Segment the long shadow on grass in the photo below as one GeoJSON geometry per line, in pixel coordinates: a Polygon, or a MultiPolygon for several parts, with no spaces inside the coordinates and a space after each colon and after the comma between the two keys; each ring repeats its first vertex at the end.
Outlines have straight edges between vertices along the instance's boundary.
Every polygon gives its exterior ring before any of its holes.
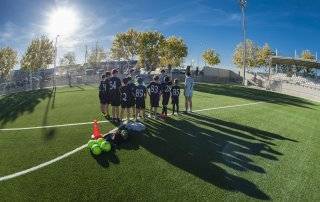
{"type": "Polygon", "coordinates": [[[43,100],[50,96],[52,90],[48,89],[43,89],[41,90],[22,92],[16,93],[3,96],[0,100],[0,127],[2,127],[9,122],[13,122],[14,121],[20,116],[27,112],[28,113],[32,113],[37,105],[43,100]]]}
{"type": "Polygon", "coordinates": [[[299,107],[310,108],[314,104],[304,99],[287,95],[277,93],[268,91],[253,89],[235,85],[218,85],[206,84],[203,83],[195,85],[195,90],[198,91],[212,94],[228,96],[235,97],[252,100],[256,101],[260,101],[271,102],[278,104],[291,105],[299,107]]]}
{"type": "Polygon", "coordinates": [[[215,186],[225,190],[241,192],[253,198],[263,200],[270,200],[271,198],[264,191],[260,189],[252,182],[245,178],[241,177],[241,172],[254,172],[262,175],[266,173],[265,169],[253,161],[252,157],[255,156],[266,161],[277,161],[279,156],[284,155],[271,147],[275,146],[277,141],[295,141],[276,134],[245,126],[220,120],[197,114],[184,116],[180,119],[169,119],[166,123],[157,121],[146,121],[147,131],[144,135],[133,137],[130,142],[135,145],[128,149],[136,149],[139,145],[175,166],[188,172],[215,186]],[[235,174],[230,173],[230,169],[234,173],[239,173],[239,176],[235,174]]]}
{"type": "MultiPolygon", "coordinates": [[[[52,88],[51,93],[50,93],[44,113],[42,121],[42,126],[46,126],[47,124],[48,115],[50,108],[53,109],[52,107],[55,101],[56,88],[52,88]]],[[[53,139],[56,133],[56,129],[54,128],[44,128],[42,129],[42,133],[43,135],[45,140],[49,140],[53,139]]]]}

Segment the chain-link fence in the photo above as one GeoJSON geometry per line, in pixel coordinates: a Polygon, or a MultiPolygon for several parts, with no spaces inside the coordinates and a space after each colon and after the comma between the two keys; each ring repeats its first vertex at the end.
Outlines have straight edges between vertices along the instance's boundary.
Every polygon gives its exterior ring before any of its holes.
{"type": "MultiPolygon", "coordinates": [[[[60,67],[48,69],[41,69],[33,72],[22,70],[16,70],[12,71],[8,77],[0,79],[0,95],[18,92],[23,91],[33,90],[46,88],[50,88],[54,86],[66,86],[81,85],[98,84],[101,79],[101,77],[106,71],[110,71],[115,68],[119,70],[120,74],[120,77],[124,77],[127,74],[128,70],[134,68],[136,64],[136,61],[108,61],[100,64],[95,67],[89,67],[85,65],[76,65],[65,67],[60,67]]],[[[136,71],[135,74],[139,74],[136,71]]]]}

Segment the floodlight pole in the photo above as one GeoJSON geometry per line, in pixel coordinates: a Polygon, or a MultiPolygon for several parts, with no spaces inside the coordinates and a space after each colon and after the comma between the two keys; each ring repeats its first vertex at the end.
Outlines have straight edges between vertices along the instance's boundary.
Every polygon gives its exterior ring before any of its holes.
{"type": "Polygon", "coordinates": [[[55,48],[54,46],[55,49],[54,62],[53,77],[53,87],[55,87],[56,86],[55,77],[56,61],[57,59],[57,47],[58,39],[60,36],[61,35],[57,35],[55,39],[55,48]]]}
{"type": "Polygon", "coordinates": [[[246,77],[246,53],[247,49],[246,44],[246,28],[245,11],[245,7],[247,3],[247,0],[239,0],[240,5],[242,14],[242,21],[243,37],[244,48],[243,57],[243,85],[247,86],[246,77]]]}

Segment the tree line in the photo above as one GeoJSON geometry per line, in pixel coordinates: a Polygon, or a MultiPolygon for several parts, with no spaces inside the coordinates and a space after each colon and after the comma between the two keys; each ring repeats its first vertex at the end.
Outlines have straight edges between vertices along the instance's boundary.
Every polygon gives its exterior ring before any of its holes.
{"type": "MultiPolygon", "coordinates": [[[[111,58],[115,60],[122,60],[126,61],[133,60],[138,60],[137,64],[138,68],[144,68],[148,71],[152,71],[159,67],[171,69],[173,67],[177,67],[181,65],[188,54],[188,48],[185,42],[181,37],[173,36],[166,37],[161,32],[155,31],[150,31],[140,32],[130,28],[128,31],[115,34],[110,53],[111,58]]],[[[56,51],[54,44],[47,36],[43,35],[32,40],[26,50],[20,61],[21,68],[25,70],[32,71],[42,68],[46,68],[54,62],[56,51]]],[[[269,67],[269,60],[275,53],[270,46],[266,43],[261,47],[251,40],[249,38],[246,42],[246,67],[251,68],[269,67]]],[[[4,47],[0,49],[0,76],[6,77],[18,62],[18,58],[17,51],[10,47],[4,47]]],[[[87,61],[91,66],[96,67],[107,58],[107,54],[102,47],[97,44],[90,50],[87,61]]],[[[214,49],[210,48],[202,52],[202,58],[207,65],[213,66],[220,63],[220,55],[214,49]]],[[[243,68],[244,44],[242,41],[235,48],[233,56],[233,63],[239,68],[243,68]]],[[[76,65],[75,52],[66,52],[60,60],[60,66],[69,66],[76,65]]],[[[308,49],[301,52],[300,58],[306,60],[315,61],[315,57],[308,49]]]]}
{"type": "MultiPolygon", "coordinates": [[[[276,55],[275,51],[270,47],[268,43],[266,43],[261,47],[256,43],[253,41],[247,38],[246,43],[246,67],[251,68],[260,68],[269,67],[270,65],[270,59],[271,57],[276,55]]],[[[233,63],[239,68],[243,68],[244,48],[244,44],[245,43],[241,42],[236,47],[234,51],[233,58],[233,63]]],[[[305,60],[310,61],[316,61],[315,57],[310,50],[303,50],[299,56],[297,58],[305,60]]]]}

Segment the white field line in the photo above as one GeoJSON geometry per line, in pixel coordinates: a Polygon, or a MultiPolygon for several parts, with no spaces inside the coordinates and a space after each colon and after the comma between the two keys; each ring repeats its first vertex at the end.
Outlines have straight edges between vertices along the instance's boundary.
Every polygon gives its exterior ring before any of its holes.
{"type": "Polygon", "coordinates": [[[85,144],[75,149],[60,156],[56,158],[46,162],[33,167],[16,173],[8,175],[1,177],[0,178],[0,182],[3,181],[4,181],[21,176],[26,174],[37,170],[47,166],[51,164],[61,160],[83,149],[87,147],[87,144],[85,144]]]}
{"type": "MultiPolygon", "coordinates": [[[[39,126],[32,127],[16,128],[8,128],[0,129],[0,131],[13,131],[26,130],[41,129],[50,128],[67,127],[74,126],[85,125],[89,125],[93,123],[94,122],[84,122],[80,123],[76,123],[64,124],[55,125],[39,126]]],[[[104,121],[99,121],[99,123],[103,123],[110,122],[106,120],[104,121]]]]}
{"type": "MultiPolygon", "coordinates": [[[[31,127],[13,128],[6,128],[0,129],[0,131],[11,131],[28,130],[39,129],[52,128],[67,127],[83,125],[89,125],[93,123],[94,122],[83,122],[81,123],[77,123],[63,124],[55,125],[39,126],[31,127]]],[[[230,108],[234,108],[238,107],[254,105],[264,103],[262,102],[255,102],[253,103],[242,104],[236,105],[232,105],[219,107],[209,108],[199,110],[195,110],[194,112],[198,112],[214,110],[230,108]]],[[[101,123],[105,123],[110,122],[107,120],[103,120],[105,121],[98,121],[101,123]]]]}
{"type": "MultiPolygon", "coordinates": [[[[75,149],[55,158],[51,160],[38,165],[25,170],[8,175],[0,177],[0,182],[15,178],[24,175],[42,168],[61,160],[77,152],[82,150],[87,147],[87,143],[75,149]]],[[[25,128],[11,128],[11,130],[26,130],[33,129],[46,128],[59,127],[72,126],[83,125],[92,124],[92,122],[85,122],[83,123],[66,124],[60,125],[44,126],[25,128]]],[[[222,109],[231,108],[254,105],[264,103],[262,102],[253,102],[255,103],[250,103],[244,104],[234,105],[219,107],[196,110],[193,112],[200,112],[205,111],[222,109]]],[[[99,121],[102,122],[110,122],[108,121],[99,121]]]]}

